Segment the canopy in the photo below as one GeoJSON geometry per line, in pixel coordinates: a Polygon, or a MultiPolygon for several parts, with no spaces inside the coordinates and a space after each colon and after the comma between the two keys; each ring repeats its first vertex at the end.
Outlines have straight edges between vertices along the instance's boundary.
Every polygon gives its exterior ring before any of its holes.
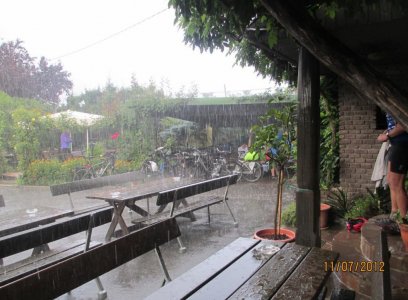
{"type": "Polygon", "coordinates": [[[49,115],[50,118],[56,119],[61,118],[74,120],[77,124],[82,125],[87,127],[86,132],[86,145],[88,151],[89,145],[89,129],[88,127],[94,124],[99,120],[103,119],[105,117],[101,115],[92,114],[83,112],[67,110],[67,111],[56,113],[49,115]]]}
{"type": "Polygon", "coordinates": [[[54,119],[61,118],[62,118],[74,120],[77,124],[86,126],[90,126],[94,124],[99,120],[105,118],[101,115],[99,115],[82,112],[76,111],[67,110],[67,111],[56,113],[50,115],[48,116],[54,119]]]}

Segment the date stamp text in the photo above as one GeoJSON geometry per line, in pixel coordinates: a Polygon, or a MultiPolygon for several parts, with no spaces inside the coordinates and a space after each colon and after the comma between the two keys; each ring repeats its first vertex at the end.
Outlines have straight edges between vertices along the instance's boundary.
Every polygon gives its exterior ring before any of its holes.
{"type": "Polygon", "coordinates": [[[337,262],[331,261],[324,261],[324,268],[325,272],[367,272],[384,272],[384,262],[380,261],[335,261],[337,262]]]}

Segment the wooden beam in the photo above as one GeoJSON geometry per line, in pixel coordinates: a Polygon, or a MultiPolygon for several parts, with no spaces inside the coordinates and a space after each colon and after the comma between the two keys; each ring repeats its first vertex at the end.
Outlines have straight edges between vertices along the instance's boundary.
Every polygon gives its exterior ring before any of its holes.
{"type": "Polygon", "coordinates": [[[320,246],[320,233],[319,220],[320,208],[319,171],[320,153],[319,149],[320,141],[319,80],[319,66],[318,62],[305,48],[301,48],[299,53],[298,76],[298,111],[297,134],[297,182],[299,190],[296,195],[297,225],[296,243],[305,246],[320,246]]]}
{"type": "Polygon", "coordinates": [[[408,130],[408,104],[407,95],[381,74],[375,70],[364,60],[328,32],[310,16],[303,4],[293,0],[261,0],[262,4],[267,10],[302,46],[306,48],[324,65],[356,89],[362,95],[379,106],[384,110],[391,113],[408,130]]]}

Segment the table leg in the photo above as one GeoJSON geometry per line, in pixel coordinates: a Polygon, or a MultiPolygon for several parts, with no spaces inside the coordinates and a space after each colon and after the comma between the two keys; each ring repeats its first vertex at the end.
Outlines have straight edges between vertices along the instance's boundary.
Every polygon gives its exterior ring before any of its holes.
{"type": "Polygon", "coordinates": [[[127,208],[128,207],[133,211],[144,217],[145,217],[149,216],[149,212],[136,205],[133,203],[131,204],[127,204],[127,208]]]}
{"type": "Polygon", "coordinates": [[[122,217],[122,213],[125,207],[125,202],[120,202],[122,203],[113,203],[114,210],[112,219],[111,224],[105,237],[105,241],[110,241],[117,225],[119,223],[122,229],[127,235],[128,231],[128,230],[126,225],[122,217]],[[123,228],[124,225],[126,229],[123,228]]]}
{"type": "MultiPolygon", "coordinates": [[[[191,211],[187,213],[186,212],[186,216],[188,216],[192,222],[196,221],[196,218],[193,212],[191,211]]],[[[183,199],[181,199],[181,203],[186,207],[188,206],[188,204],[185,198],[183,199]]]]}

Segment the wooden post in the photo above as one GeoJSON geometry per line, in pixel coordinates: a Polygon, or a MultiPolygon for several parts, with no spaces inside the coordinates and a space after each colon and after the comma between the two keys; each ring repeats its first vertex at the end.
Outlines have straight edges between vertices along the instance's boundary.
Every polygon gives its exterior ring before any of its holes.
{"type": "Polygon", "coordinates": [[[298,190],[296,194],[296,218],[297,224],[296,243],[300,245],[320,247],[321,242],[319,221],[320,211],[319,169],[319,162],[320,154],[319,150],[320,138],[319,85],[319,66],[318,62],[305,48],[301,48],[299,54],[298,77],[298,98],[299,102],[298,106],[297,145],[297,178],[298,190]]]}

